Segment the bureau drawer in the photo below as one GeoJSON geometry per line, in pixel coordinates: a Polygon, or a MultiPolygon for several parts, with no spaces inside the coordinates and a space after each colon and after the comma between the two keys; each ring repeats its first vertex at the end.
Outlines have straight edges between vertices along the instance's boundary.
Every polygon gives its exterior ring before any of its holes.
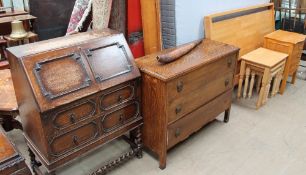
{"type": "Polygon", "coordinates": [[[93,98],[92,100],[88,100],[81,102],[75,104],[71,106],[60,110],[54,114],[53,121],[53,125],[54,127],[59,129],[63,129],[78,122],[94,116],[96,111],[96,104],[93,98]]]}
{"type": "Polygon", "coordinates": [[[124,103],[134,98],[135,94],[135,82],[133,83],[127,84],[123,86],[113,88],[101,96],[100,101],[100,106],[101,110],[105,111],[124,103]]]}
{"type": "Polygon", "coordinates": [[[232,88],[234,73],[234,68],[236,64],[236,58],[233,54],[233,56],[227,57],[215,62],[208,65],[190,73],[167,84],[168,98],[168,110],[169,118],[168,122],[170,123],[174,121],[196,109],[222,93],[232,88]]]}
{"type": "Polygon", "coordinates": [[[69,151],[71,151],[76,148],[86,144],[90,142],[95,139],[98,135],[98,127],[96,123],[94,122],[90,122],[92,123],[87,124],[76,129],[70,132],[66,133],[51,140],[50,144],[51,154],[54,156],[60,156],[64,154],[69,151]]]}
{"type": "Polygon", "coordinates": [[[207,104],[203,106],[189,114],[180,119],[172,124],[168,125],[168,132],[167,139],[168,137],[167,147],[168,149],[172,147],[179,142],[184,140],[190,136],[193,133],[197,131],[205,125],[213,120],[222,112],[229,108],[231,104],[232,94],[232,90],[229,90],[207,104]]]}
{"type": "Polygon", "coordinates": [[[102,127],[103,131],[107,133],[112,131],[120,127],[138,117],[140,112],[139,109],[139,103],[135,101],[129,104],[127,104],[116,110],[107,114],[103,117],[102,118],[102,127]]]}

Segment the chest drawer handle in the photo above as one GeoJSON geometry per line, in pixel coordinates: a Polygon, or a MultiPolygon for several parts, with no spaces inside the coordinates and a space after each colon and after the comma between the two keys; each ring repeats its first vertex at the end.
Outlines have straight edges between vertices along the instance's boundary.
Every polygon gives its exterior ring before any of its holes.
{"type": "Polygon", "coordinates": [[[182,81],[179,81],[177,85],[177,92],[181,92],[183,89],[184,85],[182,81]]]}
{"type": "Polygon", "coordinates": [[[232,59],[230,58],[228,58],[227,63],[228,67],[230,68],[232,64],[232,59]]]}
{"type": "Polygon", "coordinates": [[[122,95],[119,95],[118,97],[118,101],[120,104],[123,100],[124,99],[122,95]]]}
{"type": "Polygon", "coordinates": [[[177,138],[181,135],[181,131],[180,128],[177,128],[175,132],[175,137],[177,138]]]}
{"type": "Polygon", "coordinates": [[[76,118],[75,114],[70,114],[70,117],[69,118],[71,123],[74,124],[76,122],[76,118]]]}
{"type": "Polygon", "coordinates": [[[230,82],[229,79],[226,79],[225,82],[225,86],[228,86],[230,82]]]}
{"type": "Polygon", "coordinates": [[[122,122],[124,118],[124,114],[120,114],[119,117],[119,122],[122,122]]]}
{"type": "Polygon", "coordinates": [[[179,104],[176,108],[175,112],[177,113],[175,114],[179,114],[182,110],[182,106],[180,105],[179,104]]]}
{"type": "Polygon", "coordinates": [[[73,142],[76,146],[77,145],[79,144],[79,140],[78,136],[73,136],[72,140],[73,138],[73,142]]]}

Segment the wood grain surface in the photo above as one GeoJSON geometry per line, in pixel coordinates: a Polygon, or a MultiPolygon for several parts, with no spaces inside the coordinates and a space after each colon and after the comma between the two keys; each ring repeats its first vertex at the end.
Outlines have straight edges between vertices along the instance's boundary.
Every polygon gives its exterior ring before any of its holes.
{"type": "Polygon", "coordinates": [[[0,111],[5,111],[9,112],[10,111],[14,111],[18,110],[18,107],[15,94],[14,88],[11,75],[10,69],[6,69],[4,70],[0,70],[0,100],[0,111]]]}

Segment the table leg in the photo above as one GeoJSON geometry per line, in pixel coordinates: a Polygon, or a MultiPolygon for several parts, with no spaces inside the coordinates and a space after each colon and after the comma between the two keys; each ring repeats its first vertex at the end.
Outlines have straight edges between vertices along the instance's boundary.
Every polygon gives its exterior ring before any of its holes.
{"type": "Polygon", "coordinates": [[[278,72],[274,78],[273,83],[272,92],[271,96],[274,97],[276,95],[277,91],[277,85],[279,77],[278,72]]]}
{"type": "Polygon", "coordinates": [[[262,85],[260,90],[259,97],[257,103],[257,109],[262,106],[265,92],[268,81],[270,76],[269,73],[270,75],[270,71],[267,67],[264,72],[264,74],[262,80],[262,85]]]}
{"type": "Polygon", "coordinates": [[[247,66],[246,71],[245,83],[244,87],[243,98],[246,98],[247,94],[247,91],[249,82],[250,72],[250,68],[248,67],[247,66]]]}
{"type": "Polygon", "coordinates": [[[258,75],[257,83],[256,88],[256,92],[259,93],[260,89],[260,84],[261,86],[263,76],[262,75],[258,75]]]}
{"type": "Polygon", "coordinates": [[[251,74],[251,79],[249,91],[248,97],[251,98],[252,96],[254,85],[255,77],[255,73],[253,70],[251,74]]]}
{"type": "Polygon", "coordinates": [[[279,71],[281,72],[278,72],[278,79],[276,87],[276,92],[277,94],[280,90],[280,85],[283,77],[283,73],[284,67],[279,71]]]}
{"type": "Polygon", "coordinates": [[[237,96],[238,100],[241,96],[241,93],[243,81],[244,76],[245,72],[245,62],[243,59],[241,62],[240,72],[239,79],[239,83],[237,96]]]}
{"type": "Polygon", "coordinates": [[[285,66],[284,71],[283,77],[280,88],[280,94],[283,94],[286,88],[287,82],[289,76],[289,72],[291,63],[290,59],[288,59],[285,66]]]}
{"type": "Polygon", "coordinates": [[[269,93],[271,86],[272,77],[270,76],[269,76],[266,87],[265,92],[263,103],[263,104],[267,104],[266,103],[268,99],[269,93]]]}

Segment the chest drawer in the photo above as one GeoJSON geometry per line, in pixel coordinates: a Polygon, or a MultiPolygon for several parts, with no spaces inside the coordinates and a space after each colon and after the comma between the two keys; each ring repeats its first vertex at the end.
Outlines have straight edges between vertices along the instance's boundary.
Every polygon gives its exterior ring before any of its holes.
{"type": "Polygon", "coordinates": [[[127,104],[116,110],[112,112],[106,114],[102,119],[102,128],[105,133],[111,132],[112,131],[122,126],[131,121],[139,116],[140,112],[139,107],[140,107],[138,101],[137,103],[136,101],[129,104],[127,104]]]}
{"type": "Polygon", "coordinates": [[[96,104],[94,99],[90,99],[80,102],[76,103],[73,105],[62,109],[58,111],[53,114],[53,120],[52,122],[54,127],[58,129],[64,129],[81,121],[85,120],[94,116],[96,112],[96,104]]]}
{"type": "Polygon", "coordinates": [[[224,111],[226,109],[231,105],[231,100],[232,90],[229,90],[210,102],[189,114],[180,119],[172,124],[171,123],[168,127],[168,134],[167,138],[168,138],[167,146],[168,150],[170,148],[181,141],[185,140],[190,135],[201,128],[204,125],[215,119],[217,115],[224,111]]]}
{"type": "Polygon", "coordinates": [[[218,95],[232,88],[233,79],[234,73],[234,68],[236,64],[236,60],[235,56],[232,56],[221,59],[218,61],[210,64],[186,75],[171,82],[167,85],[168,95],[168,107],[169,121],[170,123],[196,109],[218,95]]]}
{"type": "Polygon", "coordinates": [[[126,102],[134,98],[135,96],[135,82],[131,82],[131,83],[123,85],[118,86],[111,89],[101,95],[100,100],[100,106],[101,110],[105,111],[109,110],[126,102]]]}
{"type": "Polygon", "coordinates": [[[95,139],[98,135],[98,127],[96,123],[95,122],[91,122],[91,123],[85,125],[65,134],[58,136],[51,140],[50,144],[51,152],[53,156],[60,156],[64,154],[69,151],[71,151],[76,148],[86,144],[90,142],[95,139]]]}

